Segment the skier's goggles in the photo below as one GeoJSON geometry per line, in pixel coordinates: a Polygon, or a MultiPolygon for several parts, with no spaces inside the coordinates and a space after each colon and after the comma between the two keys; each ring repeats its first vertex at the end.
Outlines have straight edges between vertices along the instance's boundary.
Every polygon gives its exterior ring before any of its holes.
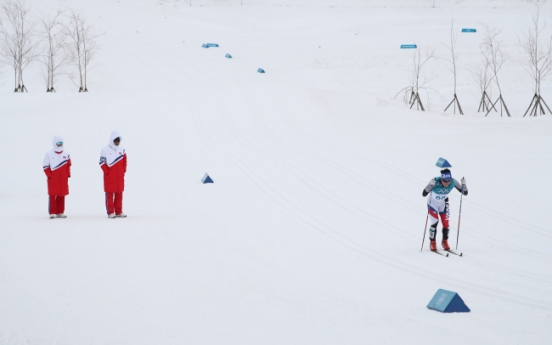
{"type": "Polygon", "coordinates": [[[57,146],[62,146],[63,144],[63,142],[61,141],[59,141],[57,142],[56,143],[57,146]]]}

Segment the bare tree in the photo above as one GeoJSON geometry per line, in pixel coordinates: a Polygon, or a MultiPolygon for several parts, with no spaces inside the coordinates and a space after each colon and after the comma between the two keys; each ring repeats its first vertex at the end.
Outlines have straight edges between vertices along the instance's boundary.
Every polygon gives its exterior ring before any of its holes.
{"type": "Polygon", "coordinates": [[[78,13],[72,10],[69,16],[69,24],[65,28],[69,43],[68,42],[67,56],[69,60],[77,69],[79,84],[79,92],[88,92],[87,85],[87,74],[90,67],[90,63],[95,56],[97,45],[95,40],[98,36],[94,31],[92,27],[86,23],[84,18],[78,13]]]}
{"type": "Polygon", "coordinates": [[[23,0],[11,0],[5,2],[2,6],[1,10],[5,18],[4,21],[0,21],[0,42],[2,46],[1,51],[1,56],[4,61],[14,69],[14,92],[27,92],[24,82],[23,73],[27,66],[36,59],[36,43],[33,42],[34,28],[35,23],[28,20],[29,10],[23,0]]]}
{"type": "Polygon", "coordinates": [[[545,114],[543,103],[550,113],[551,111],[544,100],[541,96],[541,82],[549,75],[552,70],[552,35],[543,38],[545,28],[547,27],[546,21],[540,22],[540,7],[537,6],[536,11],[532,18],[532,23],[524,37],[519,39],[519,44],[526,54],[526,58],[522,63],[533,79],[534,83],[534,95],[529,107],[525,113],[524,118],[529,112],[529,116],[536,116],[539,111],[541,115],[545,114]],[[546,44],[542,42],[546,40],[546,44]]]}
{"type": "Polygon", "coordinates": [[[410,110],[415,104],[418,110],[425,111],[423,104],[420,97],[420,92],[425,90],[428,102],[429,104],[429,91],[434,90],[427,87],[426,84],[434,78],[427,78],[424,72],[424,68],[428,62],[435,58],[434,51],[436,50],[427,48],[423,56],[421,50],[416,50],[413,55],[412,59],[410,83],[411,85],[400,90],[395,97],[404,92],[403,100],[410,105],[410,110]]]}
{"type": "MultiPolygon", "coordinates": [[[[17,37],[10,32],[0,17],[0,56],[3,62],[8,65],[12,67],[14,71],[14,92],[18,92],[17,85],[18,57],[17,41],[17,37]]],[[[2,9],[5,13],[5,3],[2,9]]]]}
{"type": "Polygon", "coordinates": [[[485,112],[489,110],[494,108],[496,112],[496,108],[492,107],[491,92],[491,84],[492,80],[489,63],[485,58],[480,64],[473,66],[472,71],[473,78],[479,87],[482,95],[478,110],[478,112],[484,111],[485,112]]]}
{"type": "Polygon", "coordinates": [[[88,93],[87,84],[87,75],[90,68],[90,62],[95,58],[95,54],[97,50],[97,44],[95,39],[98,37],[90,26],[84,27],[84,39],[83,43],[84,61],[84,91],[88,93]]]}
{"type": "Polygon", "coordinates": [[[446,46],[450,51],[451,57],[450,61],[452,65],[452,70],[454,78],[454,95],[453,99],[444,110],[445,112],[453,104],[454,114],[456,111],[456,107],[458,106],[459,111],[462,116],[463,112],[457,96],[456,90],[457,84],[457,61],[459,56],[456,52],[456,45],[458,37],[458,33],[454,26],[454,21],[451,22],[450,37],[450,46],[446,46]]]}
{"type": "Polygon", "coordinates": [[[62,53],[66,45],[66,33],[60,19],[63,13],[60,9],[54,15],[48,18],[40,18],[41,33],[43,44],[43,53],[39,59],[44,64],[45,74],[45,79],[47,88],[47,92],[55,92],[54,83],[58,76],[64,73],[63,68],[67,63],[67,55],[62,53]]]}
{"type": "Polygon", "coordinates": [[[511,116],[503,98],[499,81],[498,74],[508,57],[502,50],[502,42],[498,37],[500,30],[490,28],[486,27],[485,35],[480,48],[483,55],[490,68],[492,78],[499,92],[499,96],[496,101],[492,103],[485,116],[489,114],[492,109],[495,109],[495,105],[500,101],[500,113],[502,117],[503,109],[509,117],[511,116]]]}

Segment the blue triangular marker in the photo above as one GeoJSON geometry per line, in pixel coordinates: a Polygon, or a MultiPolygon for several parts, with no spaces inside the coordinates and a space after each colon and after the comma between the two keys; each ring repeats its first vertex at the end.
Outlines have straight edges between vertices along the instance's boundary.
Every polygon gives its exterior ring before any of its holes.
{"type": "Polygon", "coordinates": [[[214,182],[206,172],[203,178],[202,177],[202,182],[203,184],[210,183],[214,183],[214,182]]]}
{"type": "Polygon", "coordinates": [[[439,158],[436,164],[436,166],[440,167],[441,168],[447,168],[452,167],[450,163],[445,159],[443,158],[439,158]]]}
{"type": "Polygon", "coordinates": [[[259,73],[265,73],[265,71],[261,68],[260,68],[256,71],[259,73]]]}
{"type": "Polygon", "coordinates": [[[439,289],[434,296],[427,306],[428,309],[430,309],[446,313],[459,312],[470,312],[470,309],[466,305],[460,296],[455,292],[439,289]]]}
{"type": "Polygon", "coordinates": [[[226,54],[225,57],[227,58],[231,58],[233,57],[229,54],[226,54]]]}
{"type": "Polygon", "coordinates": [[[467,306],[460,296],[456,293],[454,297],[445,310],[446,313],[459,312],[469,312],[471,311],[467,306]]]}

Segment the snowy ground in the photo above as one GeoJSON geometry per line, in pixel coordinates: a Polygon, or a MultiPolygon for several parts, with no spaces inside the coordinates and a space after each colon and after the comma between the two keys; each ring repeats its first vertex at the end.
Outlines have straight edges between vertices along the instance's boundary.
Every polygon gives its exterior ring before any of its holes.
{"type": "MultiPolygon", "coordinates": [[[[0,144],[6,166],[0,173],[0,344],[420,344],[441,342],[449,344],[546,344],[552,336],[552,237],[549,214],[552,201],[552,116],[521,118],[532,97],[531,82],[518,62],[521,56],[516,43],[530,19],[531,1],[436,1],[437,8],[431,8],[432,1],[293,0],[231,0],[161,1],[66,0],[58,3],[79,8],[101,32],[98,66],[89,74],[89,94],[78,94],[68,78],[59,82],[57,94],[44,94],[38,65],[30,68],[27,80],[28,94],[13,94],[9,68],[0,75],[0,144]],[[460,65],[458,95],[467,115],[441,113],[453,94],[446,47],[451,18],[460,27],[500,27],[510,60],[502,72],[503,94],[514,118],[478,114],[479,91],[468,70],[478,60],[482,33],[459,35],[460,65]],[[464,198],[459,248],[465,257],[442,258],[420,249],[426,212],[422,189],[439,170],[433,165],[440,156],[451,161],[455,178],[466,177],[471,194],[464,198]],[[113,129],[121,130],[129,161],[124,209],[128,219],[106,219],[99,154],[113,129]],[[62,134],[74,162],[65,220],[48,220],[46,186],[41,164],[54,134],[62,134]],[[395,94],[407,84],[411,53],[397,48],[408,43],[435,47],[440,60],[430,66],[436,79],[430,83],[444,98],[432,95],[430,112],[411,111],[395,94]],[[446,315],[425,308],[438,288],[457,291],[473,312],[446,315]],[[216,183],[204,186],[199,181],[207,171],[216,183]],[[218,42],[221,48],[201,49],[205,42],[218,42]],[[260,66],[267,74],[255,73],[260,66]]],[[[459,192],[451,196],[452,241],[455,245],[459,192]]],[[[58,1],[27,1],[36,13],[57,8],[58,1]]],[[[545,100],[552,104],[552,82],[543,84],[545,100]]],[[[550,18],[552,4],[543,0],[543,12],[550,18]]]]}

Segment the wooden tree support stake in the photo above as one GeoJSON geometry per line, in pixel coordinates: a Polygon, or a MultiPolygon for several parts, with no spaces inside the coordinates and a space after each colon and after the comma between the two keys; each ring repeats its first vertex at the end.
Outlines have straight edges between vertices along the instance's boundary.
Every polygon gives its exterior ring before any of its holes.
{"type": "Polygon", "coordinates": [[[420,107],[422,111],[426,111],[425,110],[422,103],[420,99],[419,93],[415,92],[411,93],[414,97],[411,96],[410,109],[412,109],[413,105],[416,104],[419,111],[420,107]]]}
{"type": "Polygon", "coordinates": [[[461,115],[464,115],[460,104],[456,94],[454,94],[454,98],[453,99],[445,109],[444,111],[446,112],[449,107],[454,104],[453,110],[454,108],[454,114],[456,111],[456,106],[458,106],[459,111],[461,115]]]}
{"type": "Polygon", "coordinates": [[[542,95],[535,94],[531,102],[529,107],[525,113],[523,117],[525,117],[528,113],[529,111],[529,116],[537,116],[537,113],[540,109],[540,115],[542,115],[546,114],[542,105],[543,103],[551,114],[552,114],[552,112],[544,100],[541,96],[542,95]],[[533,107],[532,109],[530,108],[533,107]]]}
{"type": "Polygon", "coordinates": [[[493,102],[492,101],[486,92],[485,90],[482,95],[482,96],[478,110],[478,112],[485,111],[489,111],[487,110],[494,109],[496,113],[497,109],[493,107],[495,106],[489,107],[489,104],[493,105],[492,104],[493,102]],[[488,104],[487,102],[488,100],[488,104]]]}
{"type": "Polygon", "coordinates": [[[511,116],[503,99],[501,94],[500,94],[496,101],[492,104],[492,108],[488,110],[488,111],[485,116],[487,116],[495,105],[500,101],[500,107],[501,111],[500,113],[502,118],[503,111],[502,111],[504,107],[504,111],[505,110],[508,117],[512,117],[511,116]]]}

